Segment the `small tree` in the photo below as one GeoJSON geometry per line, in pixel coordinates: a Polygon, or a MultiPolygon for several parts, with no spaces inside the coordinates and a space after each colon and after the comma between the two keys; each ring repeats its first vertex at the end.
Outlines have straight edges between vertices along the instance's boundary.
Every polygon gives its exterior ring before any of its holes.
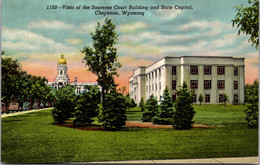
{"type": "Polygon", "coordinates": [[[139,106],[141,109],[144,105],[144,101],[143,97],[142,97],[139,103],[139,106]]]}
{"type": "Polygon", "coordinates": [[[199,98],[200,106],[204,100],[204,96],[200,93],[199,98]]]}
{"type": "Polygon", "coordinates": [[[99,104],[100,113],[99,118],[100,121],[103,122],[103,125],[106,130],[118,130],[122,129],[125,124],[126,119],[126,114],[127,102],[126,98],[122,94],[118,93],[114,90],[109,93],[106,93],[103,102],[103,104],[99,104]]]}
{"type": "Polygon", "coordinates": [[[75,111],[75,120],[73,121],[73,125],[76,126],[89,126],[89,128],[94,120],[91,118],[98,116],[99,111],[98,106],[98,105],[100,102],[101,93],[98,87],[88,86],[85,87],[86,91],[85,92],[77,96],[76,106],[75,111]]]}
{"type": "Polygon", "coordinates": [[[246,108],[245,110],[246,116],[245,120],[247,121],[249,129],[250,128],[258,128],[258,124],[259,120],[258,116],[259,110],[259,102],[258,98],[259,88],[259,84],[256,80],[253,85],[246,85],[246,91],[245,95],[246,101],[246,108]]]}
{"type": "Polygon", "coordinates": [[[228,96],[225,92],[223,95],[223,96],[222,100],[225,106],[227,105],[225,104],[229,101],[228,96]]]}
{"type": "Polygon", "coordinates": [[[175,113],[174,111],[173,120],[173,126],[177,129],[191,129],[194,122],[195,121],[192,121],[193,118],[195,113],[194,109],[192,106],[192,97],[194,93],[193,91],[188,91],[186,82],[183,82],[183,85],[177,92],[178,97],[174,103],[175,113]]]}
{"type": "Polygon", "coordinates": [[[157,114],[155,113],[158,113],[158,107],[159,109],[158,102],[154,96],[152,94],[148,100],[147,100],[144,113],[143,112],[142,121],[145,122],[151,122],[153,117],[157,114]]]}
{"type": "Polygon", "coordinates": [[[54,120],[54,123],[58,123],[59,124],[64,123],[64,121],[69,119],[69,118],[73,117],[73,113],[75,110],[75,97],[76,97],[75,93],[74,88],[70,86],[66,86],[56,91],[56,103],[53,110],[52,110],[51,114],[54,120]]]}
{"type": "Polygon", "coordinates": [[[166,86],[166,89],[164,90],[162,103],[160,105],[159,111],[153,119],[153,123],[157,124],[168,125],[173,124],[173,113],[174,111],[172,99],[170,95],[169,89],[166,86]]]}

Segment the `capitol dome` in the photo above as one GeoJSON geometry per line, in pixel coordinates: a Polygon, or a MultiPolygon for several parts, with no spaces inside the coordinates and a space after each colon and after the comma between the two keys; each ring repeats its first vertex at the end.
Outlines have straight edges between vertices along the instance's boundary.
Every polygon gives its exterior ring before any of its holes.
{"type": "Polygon", "coordinates": [[[65,59],[63,54],[62,53],[60,60],[59,58],[58,64],[66,64],[66,59],[65,59]]]}

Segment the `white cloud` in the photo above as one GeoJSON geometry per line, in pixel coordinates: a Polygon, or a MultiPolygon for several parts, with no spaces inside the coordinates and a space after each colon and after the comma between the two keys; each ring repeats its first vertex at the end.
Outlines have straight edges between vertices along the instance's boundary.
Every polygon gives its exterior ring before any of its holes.
{"type": "Polygon", "coordinates": [[[165,9],[163,10],[156,10],[154,13],[154,14],[164,20],[167,20],[172,19],[181,14],[183,12],[180,10],[169,9],[165,9]]]}
{"type": "Polygon", "coordinates": [[[223,23],[219,21],[201,21],[196,20],[192,21],[188,24],[183,25],[178,28],[181,31],[197,30],[202,31],[209,30],[203,35],[213,36],[217,35],[224,31],[231,30],[232,30],[232,26],[231,24],[223,23]]]}
{"type": "Polygon", "coordinates": [[[74,27],[75,26],[61,21],[53,20],[39,20],[37,21],[33,21],[29,23],[28,23],[27,27],[30,29],[45,30],[60,30],[73,29],[74,27]]]}
{"type": "Polygon", "coordinates": [[[104,23],[104,19],[101,19],[96,21],[90,22],[88,22],[80,24],[81,25],[77,28],[76,29],[76,33],[83,34],[91,34],[89,33],[94,32],[97,26],[97,22],[98,22],[102,25],[104,23]]]}
{"type": "Polygon", "coordinates": [[[69,43],[69,44],[76,45],[82,43],[82,39],[76,38],[70,38],[65,41],[69,43]]]}
{"type": "Polygon", "coordinates": [[[73,47],[60,43],[55,42],[52,38],[45,37],[39,34],[25,30],[19,29],[13,29],[4,27],[2,28],[3,38],[3,49],[18,50],[18,51],[25,50],[32,51],[36,50],[40,50],[44,52],[48,52],[52,51],[57,52],[73,52],[77,51],[77,49],[73,47]]]}
{"type": "Polygon", "coordinates": [[[146,29],[150,26],[149,25],[142,21],[140,21],[136,22],[127,24],[122,24],[118,26],[119,30],[124,33],[131,33],[138,32],[140,30],[146,29]]]}

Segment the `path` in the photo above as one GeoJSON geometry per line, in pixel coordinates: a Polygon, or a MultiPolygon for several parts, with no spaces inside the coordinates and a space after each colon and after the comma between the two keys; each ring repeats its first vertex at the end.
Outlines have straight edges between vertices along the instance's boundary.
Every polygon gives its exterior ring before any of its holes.
{"type": "Polygon", "coordinates": [[[44,109],[40,109],[30,110],[18,112],[15,112],[7,114],[1,114],[1,118],[12,116],[23,114],[25,114],[35,112],[46,110],[49,110],[51,108],[46,108],[44,109]]]}

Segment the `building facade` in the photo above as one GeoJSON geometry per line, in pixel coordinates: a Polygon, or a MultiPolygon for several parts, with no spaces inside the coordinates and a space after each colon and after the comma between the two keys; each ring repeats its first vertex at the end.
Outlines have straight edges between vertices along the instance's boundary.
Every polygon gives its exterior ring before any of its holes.
{"type": "Polygon", "coordinates": [[[61,55],[61,57],[58,61],[57,70],[57,74],[53,82],[49,82],[45,83],[49,86],[50,86],[56,90],[57,90],[66,85],[71,85],[76,87],[75,89],[75,93],[78,94],[82,93],[85,89],[83,88],[88,85],[94,86],[98,86],[97,82],[77,82],[77,78],[76,76],[73,82],[70,82],[69,76],[68,75],[68,71],[67,62],[63,55],[61,55]]]}
{"type": "Polygon", "coordinates": [[[193,102],[198,105],[199,101],[198,98],[201,93],[204,97],[204,104],[215,104],[222,103],[223,94],[227,94],[229,99],[228,104],[235,103],[244,104],[245,71],[244,58],[223,57],[215,56],[182,56],[180,57],[165,57],[147,67],[141,66],[134,70],[133,76],[130,77],[129,86],[129,91],[130,97],[134,99],[138,105],[142,97],[146,101],[152,94],[160,102],[162,98],[164,89],[168,87],[174,101],[177,97],[177,91],[184,81],[187,82],[188,88],[195,91],[193,98],[193,102]]]}

